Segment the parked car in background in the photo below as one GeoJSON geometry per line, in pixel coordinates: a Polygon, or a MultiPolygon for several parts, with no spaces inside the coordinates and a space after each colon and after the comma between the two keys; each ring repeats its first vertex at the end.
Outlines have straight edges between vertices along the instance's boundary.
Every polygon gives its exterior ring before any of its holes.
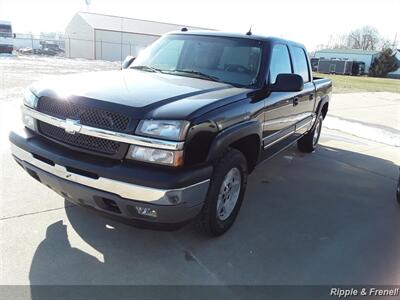
{"type": "Polygon", "coordinates": [[[50,41],[40,41],[40,48],[36,49],[32,49],[31,47],[27,47],[18,49],[18,52],[25,55],[32,54],[42,55],[53,56],[59,55],[64,53],[64,51],[57,43],[50,41]]]}
{"type": "Polygon", "coordinates": [[[64,50],[60,48],[60,47],[57,43],[49,41],[40,41],[41,48],[37,49],[34,49],[34,53],[36,54],[52,56],[58,55],[64,53],[64,50]]]}
{"type": "Polygon", "coordinates": [[[12,29],[11,22],[5,21],[1,21],[0,19],[0,53],[6,53],[11,54],[13,50],[13,49],[15,34],[13,34],[12,29]]]}
{"type": "Polygon", "coordinates": [[[16,51],[19,53],[24,55],[33,54],[34,52],[34,50],[30,47],[23,47],[25,48],[20,48],[16,51]]]}
{"type": "Polygon", "coordinates": [[[208,234],[216,236],[225,233],[233,224],[239,212],[245,194],[247,178],[259,163],[271,157],[296,142],[300,151],[310,153],[317,147],[323,121],[327,113],[332,89],[331,79],[313,78],[307,51],[303,45],[282,39],[246,34],[232,34],[221,32],[185,30],[164,35],[136,58],[128,57],[123,64],[123,70],[63,76],[58,78],[33,84],[25,93],[22,111],[24,128],[10,133],[12,155],[28,174],[72,202],[104,213],[150,224],[183,224],[194,218],[208,234]]]}

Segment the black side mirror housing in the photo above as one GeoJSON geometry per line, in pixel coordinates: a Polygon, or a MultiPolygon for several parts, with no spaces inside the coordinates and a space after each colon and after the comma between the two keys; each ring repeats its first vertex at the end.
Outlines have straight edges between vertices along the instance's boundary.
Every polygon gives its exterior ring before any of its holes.
{"type": "Polygon", "coordinates": [[[270,85],[270,89],[271,91],[282,92],[298,92],[304,89],[304,84],[303,79],[300,75],[288,73],[289,74],[278,74],[276,80],[275,84],[270,85]]]}
{"type": "Polygon", "coordinates": [[[127,69],[130,65],[135,59],[135,57],[131,56],[127,56],[122,63],[121,68],[122,69],[127,69]]]}
{"type": "Polygon", "coordinates": [[[13,36],[14,40],[16,38],[16,34],[14,32],[13,36]]]}

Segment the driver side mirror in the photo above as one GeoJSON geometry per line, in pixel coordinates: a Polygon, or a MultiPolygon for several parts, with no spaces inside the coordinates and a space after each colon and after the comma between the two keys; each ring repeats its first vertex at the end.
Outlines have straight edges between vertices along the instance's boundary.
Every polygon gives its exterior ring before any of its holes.
{"type": "Polygon", "coordinates": [[[122,63],[121,68],[122,69],[127,69],[130,65],[135,59],[135,57],[131,56],[127,56],[122,63]]]}
{"type": "Polygon", "coordinates": [[[16,38],[16,34],[14,32],[13,36],[14,40],[16,38]]]}
{"type": "Polygon", "coordinates": [[[298,92],[304,89],[304,84],[303,79],[300,75],[288,73],[289,74],[278,74],[276,80],[274,84],[270,85],[270,89],[271,91],[282,92],[298,92]]]}

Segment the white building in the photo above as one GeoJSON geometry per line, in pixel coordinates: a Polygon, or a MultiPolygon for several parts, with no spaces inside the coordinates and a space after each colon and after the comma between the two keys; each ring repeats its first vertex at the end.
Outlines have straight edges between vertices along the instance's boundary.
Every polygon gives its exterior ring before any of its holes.
{"type": "Polygon", "coordinates": [[[315,58],[326,59],[348,60],[349,61],[360,61],[365,63],[365,72],[368,73],[370,67],[374,59],[379,53],[379,51],[372,51],[357,49],[325,49],[323,50],[319,50],[315,52],[315,58]]]}
{"type": "Polygon", "coordinates": [[[81,58],[117,61],[122,60],[128,55],[136,56],[139,51],[157,39],[163,34],[171,31],[180,30],[183,26],[190,30],[207,29],[196,27],[136,19],[106,15],[92,13],[78,12],[72,19],[67,26],[65,32],[65,45],[66,57],[73,58],[81,58]]]}

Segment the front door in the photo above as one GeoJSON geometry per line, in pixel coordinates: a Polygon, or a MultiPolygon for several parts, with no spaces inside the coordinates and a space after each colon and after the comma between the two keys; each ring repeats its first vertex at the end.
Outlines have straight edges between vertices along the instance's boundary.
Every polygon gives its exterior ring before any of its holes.
{"type": "MultiPolygon", "coordinates": [[[[271,92],[265,100],[265,116],[263,126],[263,145],[265,150],[266,150],[276,144],[282,142],[294,133],[296,120],[296,116],[293,107],[296,93],[280,92],[271,92]]],[[[270,67],[268,80],[270,84],[274,84],[278,74],[291,73],[293,72],[288,46],[284,44],[275,44],[272,50],[270,67]]]]}

